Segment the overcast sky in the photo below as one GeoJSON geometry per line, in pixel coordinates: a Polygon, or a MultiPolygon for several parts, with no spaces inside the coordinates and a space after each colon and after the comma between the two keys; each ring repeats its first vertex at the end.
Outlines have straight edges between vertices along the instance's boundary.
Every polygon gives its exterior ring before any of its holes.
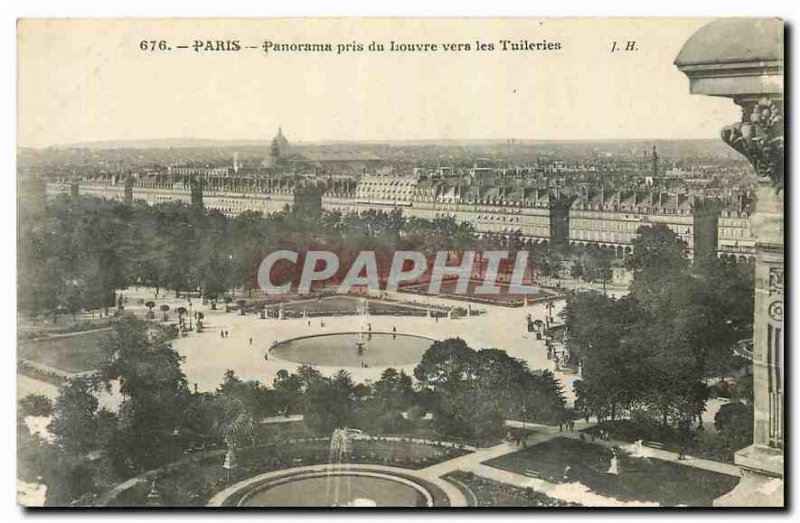
{"type": "Polygon", "coordinates": [[[737,120],[739,111],[730,100],[688,94],[688,79],[674,67],[673,60],[688,37],[707,21],[696,19],[380,19],[287,20],[81,21],[22,21],[19,25],[19,145],[36,147],[89,141],[163,138],[270,139],[280,124],[291,141],[427,139],[646,139],[717,138],[721,127],[737,120]],[[426,53],[335,53],[338,43],[359,42],[366,47],[372,40],[386,44],[391,40],[404,43],[438,43],[439,51],[426,53]],[[259,48],[237,52],[197,53],[176,47],[196,40],[235,40],[259,48]],[[263,53],[260,47],[264,40],[280,43],[332,43],[334,53],[263,53]],[[500,39],[561,42],[562,51],[502,52],[498,43],[500,39]],[[141,52],[140,40],[165,39],[173,51],[141,52]],[[611,53],[612,42],[635,41],[639,51],[611,53]],[[442,43],[470,43],[470,52],[444,52],[442,43]],[[493,52],[475,50],[475,40],[496,45],[493,52]]]}

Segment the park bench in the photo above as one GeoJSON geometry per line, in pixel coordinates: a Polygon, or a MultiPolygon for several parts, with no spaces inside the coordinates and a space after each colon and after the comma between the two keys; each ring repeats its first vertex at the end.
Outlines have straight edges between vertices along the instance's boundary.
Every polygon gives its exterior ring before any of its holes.
{"type": "Polygon", "coordinates": [[[659,442],[647,441],[646,443],[645,441],[645,446],[660,450],[664,450],[665,449],[665,445],[664,444],[659,442]]]}

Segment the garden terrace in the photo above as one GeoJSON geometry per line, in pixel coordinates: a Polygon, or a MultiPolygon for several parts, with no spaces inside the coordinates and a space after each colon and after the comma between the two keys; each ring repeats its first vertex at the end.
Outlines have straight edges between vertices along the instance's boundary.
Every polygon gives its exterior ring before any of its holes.
{"type": "MultiPolygon", "coordinates": [[[[164,506],[204,506],[213,494],[243,479],[267,472],[302,466],[327,464],[330,458],[329,437],[288,440],[238,450],[237,455],[238,466],[230,477],[226,478],[222,466],[225,450],[219,449],[201,452],[143,476],[142,480],[121,491],[114,497],[104,500],[107,506],[144,506],[151,487],[151,478],[157,478],[156,484],[164,506]]],[[[401,438],[378,437],[374,438],[354,440],[350,460],[352,464],[385,465],[413,470],[427,467],[471,452],[465,447],[444,443],[412,441],[401,438]]]]}
{"type": "Polygon", "coordinates": [[[663,506],[711,506],[714,499],[731,490],[738,483],[739,478],[657,459],[631,456],[622,451],[617,451],[619,475],[609,473],[613,452],[607,447],[560,437],[540,444],[487,461],[485,465],[523,475],[533,476],[554,483],[579,483],[600,495],[624,501],[656,502],[663,506]]]}

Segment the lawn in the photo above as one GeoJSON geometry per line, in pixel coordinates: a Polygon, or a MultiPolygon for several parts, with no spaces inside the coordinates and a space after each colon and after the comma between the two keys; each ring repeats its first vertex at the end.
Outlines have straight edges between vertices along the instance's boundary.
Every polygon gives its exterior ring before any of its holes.
{"type": "Polygon", "coordinates": [[[112,329],[104,329],[71,335],[33,340],[21,340],[18,344],[18,357],[26,359],[61,370],[69,372],[78,372],[96,369],[103,360],[103,355],[101,347],[102,342],[110,335],[112,329]]]}
{"type": "Polygon", "coordinates": [[[611,450],[603,446],[565,438],[556,438],[541,444],[487,461],[486,465],[520,474],[531,472],[542,479],[555,483],[580,482],[597,494],[625,501],[646,501],[657,502],[664,506],[710,506],[715,498],[731,490],[738,483],[739,478],[707,471],[692,467],[655,459],[630,456],[619,450],[619,475],[608,474],[612,456],[611,450]]]}

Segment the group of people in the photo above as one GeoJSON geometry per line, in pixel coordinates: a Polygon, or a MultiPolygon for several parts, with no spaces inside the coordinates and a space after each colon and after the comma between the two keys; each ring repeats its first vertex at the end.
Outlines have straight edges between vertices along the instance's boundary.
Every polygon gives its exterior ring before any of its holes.
{"type": "Polygon", "coordinates": [[[505,440],[509,442],[513,442],[517,446],[527,447],[527,432],[523,430],[517,430],[513,431],[508,431],[506,435],[505,440]]]}
{"type": "Polygon", "coordinates": [[[559,432],[564,432],[562,431],[566,430],[570,432],[574,432],[575,428],[575,421],[573,420],[565,420],[559,423],[559,432]]]}
{"type": "MultiPolygon", "coordinates": [[[[597,431],[592,431],[590,434],[591,440],[592,442],[596,441],[597,436],[602,440],[609,441],[609,433],[605,430],[601,429],[597,431]]],[[[581,432],[580,437],[581,442],[586,440],[585,434],[581,432]]]]}
{"type": "MultiPolygon", "coordinates": [[[[229,337],[229,333],[227,329],[224,329],[220,331],[221,338],[226,339],[229,337]]],[[[251,345],[252,343],[252,337],[251,339],[251,345]]]]}

